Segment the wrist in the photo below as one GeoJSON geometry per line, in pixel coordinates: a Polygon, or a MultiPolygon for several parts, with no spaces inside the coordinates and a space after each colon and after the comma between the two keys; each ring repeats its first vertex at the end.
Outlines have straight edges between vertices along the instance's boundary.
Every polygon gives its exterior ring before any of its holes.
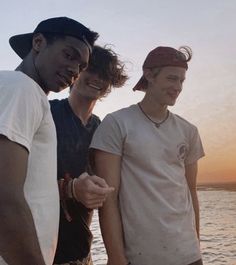
{"type": "Polygon", "coordinates": [[[78,203],[80,201],[79,197],[76,192],[77,188],[76,190],[76,184],[79,180],[76,178],[75,177],[72,181],[71,186],[72,198],[76,200],[78,203]]]}
{"type": "Polygon", "coordinates": [[[65,177],[58,180],[59,191],[60,195],[60,200],[75,199],[75,197],[73,191],[73,179],[66,174],[65,173],[65,177]]]}
{"type": "Polygon", "coordinates": [[[67,198],[69,199],[73,199],[74,198],[73,195],[73,190],[72,186],[73,182],[73,179],[72,179],[68,182],[67,187],[67,198]]]}

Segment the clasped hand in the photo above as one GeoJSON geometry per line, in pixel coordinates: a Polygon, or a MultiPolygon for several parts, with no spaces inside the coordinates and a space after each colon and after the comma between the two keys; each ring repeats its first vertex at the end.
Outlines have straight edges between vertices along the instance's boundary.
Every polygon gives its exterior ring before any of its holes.
{"type": "Polygon", "coordinates": [[[81,202],[84,206],[90,209],[94,209],[102,207],[103,204],[107,197],[110,192],[114,191],[114,187],[109,187],[105,180],[95,175],[87,175],[89,174],[85,172],[79,176],[76,180],[74,184],[74,190],[75,196],[77,201],[81,202]]]}

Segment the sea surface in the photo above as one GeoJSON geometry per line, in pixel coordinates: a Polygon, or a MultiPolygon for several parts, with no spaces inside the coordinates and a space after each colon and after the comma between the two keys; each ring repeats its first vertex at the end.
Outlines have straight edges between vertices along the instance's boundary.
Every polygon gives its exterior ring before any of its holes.
{"type": "MultiPolygon", "coordinates": [[[[204,265],[236,265],[236,184],[231,184],[225,185],[219,184],[221,185],[203,185],[199,187],[198,192],[201,214],[201,247],[204,265]]],[[[102,240],[98,222],[98,217],[96,211],[95,213],[92,225],[92,230],[94,237],[92,251],[94,265],[106,265],[106,261],[107,259],[106,254],[102,240]]]]}

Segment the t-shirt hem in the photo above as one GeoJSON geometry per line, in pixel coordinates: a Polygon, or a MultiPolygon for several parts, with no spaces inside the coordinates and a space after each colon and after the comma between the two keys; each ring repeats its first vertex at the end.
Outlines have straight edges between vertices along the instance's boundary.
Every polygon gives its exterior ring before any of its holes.
{"type": "Polygon", "coordinates": [[[188,265],[201,259],[202,259],[201,254],[199,255],[197,255],[185,260],[186,261],[182,261],[181,263],[178,263],[178,265],[188,265]]]}
{"type": "Polygon", "coordinates": [[[11,141],[15,142],[23,146],[29,151],[30,151],[30,145],[28,141],[23,137],[17,133],[13,131],[6,127],[2,127],[0,130],[0,135],[4,135],[6,137],[11,141]]]}
{"type": "Polygon", "coordinates": [[[91,149],[89,150],[94,149],[102,151],[116,155],[121,156],[122,156],[122,154],[113,150],[108,149],[103,147],[103,146],[96,145],[92,145],[88,148],[91,149]]]}
{"type": "Polygon", "coordinates": [[[189,165],[194,163],[197,162],[197,161],[205,156],[205,153],[202,154],[195,158],[190,160],[186,160],[185,163],[185,165],[189,165]]]}

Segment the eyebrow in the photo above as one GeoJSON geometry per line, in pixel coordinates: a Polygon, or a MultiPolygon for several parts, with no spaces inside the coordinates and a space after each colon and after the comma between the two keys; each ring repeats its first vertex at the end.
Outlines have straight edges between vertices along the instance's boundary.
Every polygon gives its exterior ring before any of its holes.
{"type": "MultiPolygon", "coordinates": [[[[82,59],[82,57],[80,49],[77,49],[72,46],[68,44],[69,45],[64,46],[67,48],[73,50],[73,51],[76,55],[77,56],[81,59],[82,59]]],[[[88,64],[88,62],[83,60],[82,62],[81,60],[81,64],[83,64],[87,66],[88,64]]]]}
{"type": "Polygon", "coordinates": [[[81,57],[81,53],[80,50],[79,50],[68,44],[65,46],[65,48],[73,50],[73,52],[80,55],[81,57]]]}
{"type": "Polygon", "coordinates": [[[169,77],[179,79],[182,81],[185,81],[186,77],[183,77],[183,78],[177,75],[173,74],[170,74],[166,77],[169,77]]]}
{"type": "MultiPolygon", "coordinates": [[[[182,78],[182,77],[176,74],[169,74],[168,76],[179,78],[183,79],[182,78]]],[[[185,80],[185,77],[184,78],[185,80]]]]}

